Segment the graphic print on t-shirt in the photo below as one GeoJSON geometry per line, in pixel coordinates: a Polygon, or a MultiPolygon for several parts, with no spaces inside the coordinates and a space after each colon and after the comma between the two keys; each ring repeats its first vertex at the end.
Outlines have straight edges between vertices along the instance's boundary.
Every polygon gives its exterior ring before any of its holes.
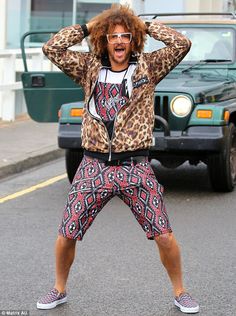
{"type": "Polygon", "coordinates": [[[127,83],[127,79],[124,78],[127,72],[127,70],[118,73],[118,77],[116,72],[113,72],[109,70],[105,70],[108,72],[109,71],[113,77],[113,81],[116,75],[117,81],[122,80],[122,83],[112,83],[106,82],[107,77],[108,79],[107,72],[106,75],[105,82],[100,81],[96,84],[94,99],[95,97],[95,104],[96,110],[99,115],[103,121],[110,121],[114,120],[116,114],[126,103],[128,99],[127,83]]]}

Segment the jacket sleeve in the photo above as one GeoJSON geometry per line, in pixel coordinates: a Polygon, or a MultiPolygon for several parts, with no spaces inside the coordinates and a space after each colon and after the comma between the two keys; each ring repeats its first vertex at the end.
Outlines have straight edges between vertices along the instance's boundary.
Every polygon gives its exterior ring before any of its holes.
{"type": "Polygon", "coordinates": [[[188,52],[191,46],[191,41],[186,37],[180,33],[173,29],[157,21],[153,21],[148,25],[147,30],[148,34],[155,39],[163,42],[166,46],[163,48],[153,52],[144,54],[148,64],[152,79],[153,83],[156,84],[164,78],[174,67],[178,65],[188,52]]]}
{"type": "Polygon", "coordinates": [[[84,33],[82,27],[79,25],[73,25],[62,29],[56,34],[46,43],[42,47],[43,52],[53,64],[54,64],[66,74],[72,78],[75,82],[80,84],[83,86],[86,80],[87,69],[91,59],[91,54],[82,52],[74,51],[70,50],[69,48],[74,45],[80,43],[84,37],[84,33]]]}

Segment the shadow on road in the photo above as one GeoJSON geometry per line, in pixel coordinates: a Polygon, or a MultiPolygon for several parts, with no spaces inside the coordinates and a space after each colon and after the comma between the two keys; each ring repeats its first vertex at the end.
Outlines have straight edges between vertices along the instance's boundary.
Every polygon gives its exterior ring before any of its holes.
{"type": "Polygon", "coordinates": [[[156,160],[152,160],[152,166],[158,180],[165,187],[170,191],[187,191],[194,192],[205,191],[212,192],[212,190],[208,176],[207,167],[206,165],[202,163],[196,166],[193,166],[188,163],[185,163],[179,167],[174,169],[165,168],[156,160]]]}

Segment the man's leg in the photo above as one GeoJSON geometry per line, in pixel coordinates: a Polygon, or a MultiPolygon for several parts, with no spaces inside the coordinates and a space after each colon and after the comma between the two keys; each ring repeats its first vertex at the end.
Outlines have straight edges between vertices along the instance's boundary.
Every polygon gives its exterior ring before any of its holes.
{"type": "Polygon", "coordinates": [[[157,244],[159,249],[161,261],[166,269],[172,283],[175,297],[174,304],[184,313],[195,313],[199,312],[199,305],[185,290],[183,286],[181,267],[181,260],[179,247],[173,233],[167,233],[154,238],[157,244]]]}
{"type": "Polygon", "coordinates": [[[183,284],[181,266],[181,259],[179,247],[173,233],[168,233],[155,237],[155,240],[158,246],[159,250],[160,256],[162,263],[166,269],[173,286],[174,296],[178,296],[185,291],[183,284]]]}
{"type": "MultiPolygon", "coordinates": [[[[144,159],[144,163],[136,164],[132,171],[135,177],[140,179],[140,186],[131,188],[128,190],[121,189],[118,196],[130,207],[136,218],[146,233],[148,238],[152,239],[155,234],[160,233],[159,237],[155,237],[155,240],[159,248],[161,260],[167,271],[173,285],[174,293],[177,296],[184,292],[181,269],[181,261],[179,247],[172,233],[169,233],[171,230],[167,213],[166,212],[163,200],[163,187],[159,184],[151,167],[149,162],[144,159]]],[[[123,170],[121,171],[124,173],[127,171],[123,170]]]]}
{"type": "Polygon", "coordinates": [[[55,251],[56,263],[56,280],[55,285],[54,287],[61,293],[65,292],[67,279],[69,274],[70,268],[74,260],[75,254],[75,250],[76,240],[66,238],[60,235],[59,235],[56,241],[55,251]]]}
{"type": "MultiPolygon", "coordinates": [[[[145,232],[146,232],[147,238],[152,239],[154,237],[159,249],[161,260],[168,273],[173,286],[174,295],[175,295],[174,303],[183,313],[195,313],[199,311],[199,305],[185,290],[183,286],[181,267],[180,251],[171,229],[168,217],[163,200],[163,187],[159,184],[149,163],[146,160],[142,163],[136,164],[134,168],[130,171],[132,177],[131,171],[139,186],[127,188],[121,189],[118,195],[131,209],[133,213],[145,232]],[[155,238],[156,234],[161,234],[156,237],[155,238]]],[[[125,174],[125,169],[121,172],[125,174]]]]}
{"type": "Polygon", "coordinates": [[[70,269],[74,259],[75,254],[75,250],[76,240],[66,238],[60,235],[59,235],[56,241],[55,253],[56,261],[56,280],[54,288],[50,290],[47,294],[38,300],[37,305],[37,309],[50,309],[54,308],[58,305],[67,302],[66,285],[70,269]]]}
{"type": "Polygon", "coordinates": [[[173,286],[174,296],[178,296],[185,291],[183,285],[181,265],[181,260],[179,247],[173,233],[167,233],[154,238],[156,239],[155,240],[159,249],[160,256],[162,264],[163,264],[166,269],[169,276],[172,284],[173,286]]]}
{"type": "MultiPolygon", "coordinates": [[[[158,232],[162,234],[154,238],[159,248],[161,260],[167,271],[173,285],[174,293],[176,297],[184,291],[182,279],[180,251],[177,243],[172,233],[169,233],[171,230],[167,213],[166,212],[163,200],[163,187],[159,184],[151,167],[150,163],[144,160],[144,163],[136,164],[132,171],[135,177],[140,179],[140,186],[131,188],[128,190],[120,190],[119,197],[130,207],[136,218],[146,233],[148,238],[152,238],[158,232]]],[[[122,170],[123,174],[126,171],[122,170]]]]}

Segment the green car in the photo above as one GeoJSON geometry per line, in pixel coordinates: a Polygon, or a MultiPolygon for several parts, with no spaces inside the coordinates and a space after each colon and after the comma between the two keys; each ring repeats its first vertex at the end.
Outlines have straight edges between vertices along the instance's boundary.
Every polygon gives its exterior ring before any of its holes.
{"type": "MultiPolygon", "coordinates": [[[[187,161],[194,166],[203,161],[207,166],[213,191],[229,192],[234,189],[236,182],[236,63],[235,56],[236,40],[236,16],[230,13],[208,14],[186,14],[182,13],[180,19],[170,19],[162,21],[185,35],[192,41],[192,48],[183,61],[162,80],[156,87],[154,109],[156,121],[153,133],[153,144],[150,151],[150,159],[158,159],[164,167],[175,168],[187,161]],[[184,16],[196,15],[190,20],[184,16]]],[[[83,100],[84,96],[82,88],[78,86],[68,77],[58,70],[33,72],[28,70],[25,52],[25,38],[32,35],[56,33],[56,31],[39,31],[24,34],[21,41],[22,55],[25,68],[22,78],[24,93],[29,115],[35,120],[41,122],[59,122],[58,143],[60,148],[66,149],[66,166],[69,180],[72,181],[83,154],[81,146],[81,127],[83,112],[83,100]]],[[[147,44],[147,50],[155,50],[161,47],[162,43],[149,38],[147,44]]],[[[155,19],[163,19],[163,14],[147,14],[142,18],[155,19]]],[[[173,16],[178,14],[167,14],[173,16]]]]}

